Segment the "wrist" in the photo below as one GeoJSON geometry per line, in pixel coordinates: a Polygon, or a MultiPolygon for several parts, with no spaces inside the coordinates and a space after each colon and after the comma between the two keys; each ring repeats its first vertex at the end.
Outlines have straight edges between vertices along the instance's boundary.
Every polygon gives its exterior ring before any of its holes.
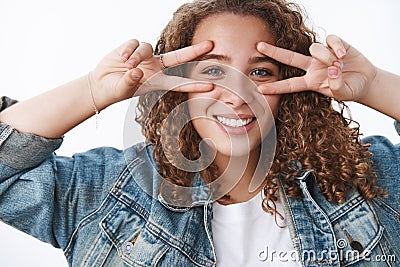
{"type": "Polygon", "coordinates": [[[88,88],[89,88],[90,96],[92,103],[93,108],[95,113],[95,115],[97,115],[101,112],[100,111],[96,103],[96,102],[93,91],[91,77],[91,72],[89,72],[87,76],[88,88]]]}
{"type": "Polygon", "coordinates": [[[119,101],[115,101],[108,95],[107,90],[105,90],[101,85],[100,87],[99,79],[94,72],[89,72],[86,77],[89,94],[90,99],[94,113],[97,114],[108,107],[109,106],[117,102],[119,101]]]}
{"type": "Polygon", "coordinates": [[[379,84],[380,79],[381,81],[382,70],[381,70],[374,66],[373,65],[370,71],[366,76],[371,78],[367,79],[365,87],[361,94],[356,101],[357,102],[364,105],[369,106],[369,102],[371,101],[371,97],[376,97],[376,90],[379,90],[380,85],[379,84]]]}

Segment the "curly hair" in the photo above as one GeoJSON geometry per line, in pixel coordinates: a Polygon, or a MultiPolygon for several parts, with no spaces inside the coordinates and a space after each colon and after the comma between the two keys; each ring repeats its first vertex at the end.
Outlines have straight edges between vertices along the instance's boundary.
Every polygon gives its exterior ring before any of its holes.
{"type": "MultiPolygon", "coordinates": [[[[385,193],[375,185],[376,176],[371,169],[370,153],[367,145],[361,143],[358,124],[351,119],[345,117],[346,105],[342,102],[335,102],[329,97],[313,92],[302,92],[282,95],[276,122],[277,140],[275,157],[270,170],[265,172],[266,180],[264,191],[263,209],[269,213],[281,216],[276,210],[275,203],[278,199],[276,192],[282,184],[288,196],[301,197],[301,191],[296,180],[297,175],[304,170],[312,170],[322,193],[329,201],[338,203],[345,202],[347,191],[355,187],[364,198],[369,199],[385,193]],[[300,162],[301,168],[293,168],[293,162],[300,162]]],[[[296,4],[280,0],[196,0],[178,7],[172,19],[162,32],[155,48],[155,54],[165,53],[191,45],[196,26],[205,18],[214,15],[229,13],[241,16],[255,16],[261,18],[267,25],[276,41],[276,46],[295,51],[310,56],[308,49],[313,42],[317,42],[317,35],[305,25],[303,10],[296,4]]],[[[175,119],[190,121],[186,105],[179,105],[187,100],[187,93],[168,92],[161,97],[156,93],[150,93],[139,97],[136,120],[142,127],[142,131],[147,141],[154,144],[153,157],[163,177],[172,183],[183,186],[190,186],[193,181],[194,174],[175,167],[172,155],[167,156],[173,136],[179,136],[179,147],[183,155],[192,161],[200,158],[199,144],[201,139],[191,122],[186,123],[181,132],[172,125],[165,125],[166,117],[172,115],[175,119]],[[162,138],[160,132],[167,127],[169,135],[162,138]],[[154,101],[156,103],[150,111],[148,105],[154,101]]],[[[304,71],[296,68],[279,64],[280,79],[304,75],[304,71]]],[[[199,173],[204,181],[208,183],[217,178],[219,171],[215,163],[199,173]]],[[[182,201],[183,196],[175,194],[177,201],[182,201]]],[[[225,196],[222,201],[226,200],[230,196],[225,196]]]]}

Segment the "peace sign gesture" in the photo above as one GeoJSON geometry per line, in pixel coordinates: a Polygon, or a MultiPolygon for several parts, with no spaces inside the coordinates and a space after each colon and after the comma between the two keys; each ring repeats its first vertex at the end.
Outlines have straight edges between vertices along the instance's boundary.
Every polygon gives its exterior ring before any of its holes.
{"type": "Polygon", "coordinates": [[[167,66],[170,67],[188,62],[210,51],[213,47],[212,41],[207,41],[164,54],[162,57],[153,54],[153,49],[151,45],[147,43],[140,43],[136,40],[130,40],[108,54],[98,65],[94,71],[90,74],[90,81],[92,85],[96,102],[100,109],[114,103],[127,99],[136,95],[138,88],[156,74],[160,73],[155,81],[152,80],[151,85],[146,87],[146,92],[139,92],[142,94],[152,90],[159,90],[163,89],[184,92],[194,92],[209,91],[214,87],[211,83],[200,82],[192,83],[195,81],[181,77],[166,75],[160,72],[167,66]]]}
{"type": "Polygon", "coordinates": [[[276,47],[266,43],[259,43],[257,48],[262,53],[282,63],[305,70],[306,74],[304,76],[291,78],[272,83],[260,85],[259,90],[265,94],[283,94],[310,90],[315,91],[338,100],[348,100],[357,101],[365,96],[376,74],[376,68],[362,54],[338,37],[333,35],[327,36],[327,46],[315,43],[310,48],[310,52],[312,56],[307,56],[288,50],[276,47]]]}

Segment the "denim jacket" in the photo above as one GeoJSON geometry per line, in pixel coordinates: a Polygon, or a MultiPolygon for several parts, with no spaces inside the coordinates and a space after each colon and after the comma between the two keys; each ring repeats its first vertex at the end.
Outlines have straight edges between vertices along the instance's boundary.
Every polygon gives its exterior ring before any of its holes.
{"type": "MultiPolygon", "coordinates": [[[[30,134],[20,133],[8,125],[0,123],[0,220],[41,240],[63,250],[70,266],[169,266],[216,266],[216,258],[211,232],[212,203],[205,201],[184,209],[173,208],[160,197],[148,195],[137,181],[144,181],[151,186],[156,170],[151,157],[152,146],[140,143],[124,151],[104,147],[95,149],[69,157],[58,156],[53,152],[62,144],[62,139],[48,139],[30,134]]],[[[371,144],[370,150],[373,154],[373,168],[378,177],[378,185],[389,193],[389,197],[366,200],[355,191],[349,194],[346,202],[339,204],[328,202],[319,191],[310,171],[303,172],[297,179],[303,194],[302,198],[293,198],[285,195],[285,187],[281,188],[280,195],[295,252],[302,266],[356,266],[400,266],[400,163],[400,146],[391,144],[385,137],[368,137],[364,141],[371,144]]],[[[15,102],[7,98],[1,98],[0,110],[15,102]]],[[[266,251],[255,252],[254,256],[265,256],[266,251]]]]}

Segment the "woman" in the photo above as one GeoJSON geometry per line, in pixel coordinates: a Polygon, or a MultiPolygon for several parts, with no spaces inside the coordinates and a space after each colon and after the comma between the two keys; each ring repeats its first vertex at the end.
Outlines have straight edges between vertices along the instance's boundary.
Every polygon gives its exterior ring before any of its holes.
{"type": "MultiPolygon", "coordinates": [[[[281,263],[296,266],[337,266],[341,265],[368,266],[370,257],[381,255],[400,255],[397,245],[399,225],[396,220],[398,198],[393,192],[398,172],[398,148],[379,138],[368,139],[373,158],[365,145],[360,142],[358,130],[349,127],[349,121],[331,107],[331,98],[359,101],[399,120],[394,99],[399,99],[399,91],[389,88],[400,82],[398,77],[377,69],[353,48],[332,35],[327,41],[328,49],[315,43],[314,34],[304,26],[300,14],[284,1],[197,1],[180,7],[163,32],[155,50],[155,57],[149,44],[130,41],[106,56],[91,74],[28,101],[15,105],[2,111],[1,168],[2,186],[1,219],[63,250],[71,266],[155,266],[214,266],[251,266],[277,263],[277,258],[271,259],[270,250],[288,252],[296,248],[297,257],[283,258],[281,263]],[[138,119],[149,144],[137,144],[124,152],[103,148],[76,155],[72,158],[57,157],[52,153],[60,144],[59,137],[82,121],[110,105],[135,95],[140,95],[138,119]],[[201,158],[199,144],[202,139],[213,140],[216,147],[212,164],[205,169],[199,168],[200,176],[177,167],[174,153],[167,147],[176,127],[163,123],[171,112],[184,117],[178,106],[195,118],[180,131],[179,147],[184,156],[195,161],[201,158]],[[256,167],[261,153],[260,142],[273,131],[270,123],[263,128],[263,123],[273,120],[276,125],[276,153],[270,171],[265,169],[263,183],[248,191],[254,176],[261,177],[256,167]],[[265,112],[255,112],[251,101],[258,98],[254,87],[231,89],[215,80],[233,69],[255,82],[274,119],[265,112]],[[182,78],[161,74],[163,79],[149,78],[165,67],[171,67],[193,60],[199,61],[198,65],[184,65],[185,76],[192,79],[200,63],[207,62],[201,74],[209,77],[200,82],[182,85],[182,78]],[[228,190],[213,187],[204,194],[181,194],[181,188],[198,184],[211,184],[221,177],[234,182],[228,190]],[[236,135],[246,135],[249,146],[238,148],[228,141],[236,135]],[[163,95],[148,90],[175,89],[163,95]],[[228,166],[231,161],[240,168],[241,174],[228,166]],[[12,156],[17,149],[22,151],[18,158],[12,156]],[[310,46],[314,59],[306,56],[310,46]],[[188,99],[188,105],[179,105],[188,99]],[[239,212],[238,221],[233,216],[239,212]],[[158,173],[165,179],[160,181],[158,173]]],[[[182,68],[169,68],[168,74],[179,75],[182,68]]]]}

